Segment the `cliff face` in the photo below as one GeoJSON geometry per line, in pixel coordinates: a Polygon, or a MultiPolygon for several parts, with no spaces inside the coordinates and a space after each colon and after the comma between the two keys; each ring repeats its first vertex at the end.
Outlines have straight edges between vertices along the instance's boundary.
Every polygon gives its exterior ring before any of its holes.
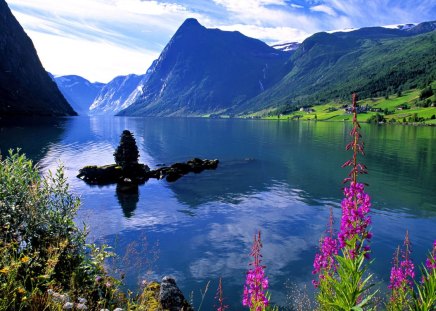
{"type": "Polygon", "coordinates": [[[0,115],[36,115],[59,116],[77,115],[60,92],[56,85],[42,66],[32,42],[14,16],[4,0],[0,0],[0,115]]]}

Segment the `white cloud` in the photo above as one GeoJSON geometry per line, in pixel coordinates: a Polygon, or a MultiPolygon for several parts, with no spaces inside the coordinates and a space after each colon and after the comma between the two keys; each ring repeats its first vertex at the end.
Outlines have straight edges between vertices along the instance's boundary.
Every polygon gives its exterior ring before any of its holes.
{"type": "Polygon", "coordinates": [[[271,45],[273,44],[289,42],[301,42],[311,34],[297,28],[287,27],[264,27],[252,25],[234,24],[236,25],[230,25],[218,27],[221,28],[219,29],[232,31],[236,30],[247,36],[260,39],[271,45]]]}
{"type": "Polygon", "coordinates": [[[290,4],[291,7],[296,9],[300,9],[304,8],[304,6],[295,4],[290,4]]]}
{"type": "Polygon", "coordinates": [[[391,0],[376,0],[372,1],[360,0],[324,0],[323,4],[333,9],[339,15],[347,18],[349,22],[349,27],[381,26],[391,24],[418,22],[433,20],[436,13],[436,2],[433,0],[424,0],[420,1],[408,0],[399,1],[391,0]]]}
{"type": "Polygon", "coordinates": [[[306,16],[301,12],[295,12],[289,9],[289,8],[285,1],[277,0],[244,0],[240,1],[228,0],[212,0],[217,4],[223,6],[229,13],[228,22],[249,25],[254,25],[266,27],[273,27],[277,26],[282,27],[295,27],[302,28],[306,31],[315,29],[316,22],[308,16],[306,16]]]}
{"type": "Polygon", "coordinates": [[[29,34],[33,40],[35,46],[46,70],[56,75],[65,75],[74,74],[82,76],[92,81],[107,82],[116,76],[121,75],[126,75],[131,73],[144,74],[152,61],[158,57],[158,53],[143,50],[131,49],[106,42],[83,40],[30,31],[29,34]]]}
{"type": "Polygon", "coordinates": [[[434,0],[423,0],[418,2],[410,0],[399,1],[389,0],[338,0],[308,1],[303,5],[283,0],[205,0],[200,2],[175,0],[6,0],[13,12],[33,41],[38,50],[42,62],[49,71],[61,74],[85,72],[88,79],[107,81],[117,75],[128,72],[137,73],[146,69],[162,50],[176,30],[187,17],[196,17],[202,25],[211,28],[219,28],[232,31],[237,30],[246,35],[263,40],[270,44],[282,42],[299,41],[316,32],[337,29],[416,22],[434,19],[436,12],[436,4],[434,0]]]}
{"type": "Polygon", "coordinates": [[[335,16],[337,15],[335,11],[330,7],[325,5],[315,5],[317,6],[310,7],[310,9],[311,11],[320,12],[327,14],[331,16],[335,16]]]}
{"type": "Polygon", "coordinates": [[[93,81],[97,80],[107,82],[117,75],[131,73],[144,73],[151,63],[158,55],[180,24],[188,17],[200,17],[189,11],[182,5],[155,1],[127,0],[61,0],[8,0],[9,5],[20,23],[34,42],[41,60],[46,69],[56,74],[79,74],[93,81]]]}
{"type": "Polygon", "coordinates": [[[115,2],[117,9],[119,9],[137,14],[154,15],[159,15],[157,16],[173,13],[187,12],[186,8],[178,4],[170,3],[164,3],[156,1],[149,1],[127,0],[123,0],[121,1],[119,0],[115,2]]]}

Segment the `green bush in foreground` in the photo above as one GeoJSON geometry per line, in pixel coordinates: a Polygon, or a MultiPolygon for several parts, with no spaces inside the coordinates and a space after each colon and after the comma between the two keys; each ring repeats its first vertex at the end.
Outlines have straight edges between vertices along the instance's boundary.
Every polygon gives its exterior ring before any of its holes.
{"type": "Polygon", "coordinates": [[[108,276],[103,265],[105,259],[113,254],[104,247],[99,248],[94,245],[85,245],[86,229],[80,230],[73,221],[80,203],[78,197],[71,194],[61,165],[53,175],[50,171],[47,177],[41,177],[37,168],[24,155],[10,151],[8,156],[0,161],[0,310],[59,310],[70,307],[79,308],[85,304],[89,310],[123,304],[126,300],[117,291],[118,281],[108,276]]]}

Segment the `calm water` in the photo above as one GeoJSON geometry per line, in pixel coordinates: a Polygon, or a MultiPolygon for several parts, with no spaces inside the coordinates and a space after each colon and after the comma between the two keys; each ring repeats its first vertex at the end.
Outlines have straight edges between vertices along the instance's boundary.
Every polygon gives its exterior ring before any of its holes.
{"type": "MultiPolygon", "coordinates": [[[[264,261],[270,281],[273,301],[285,306],[290,293],[289,284],[311,287],[311,269],[319,238],[324,230],[330,207],[339,220],[342,181],[348,171],[339,167],[352,155],[344,151],[350,124],[328,123],[190,119],[104,118],[72,118],[54,120],[0,121],[0,147],[3,152],[8,148],[19,146],[45,170],[56,168],[58,161],[63,162],[73,191],[81,196],[82,204],[77,221],[88,223],[91,232],[88,240],[112,245],[121,256],[113,265],[126,272],[126,284],[133,289],[143,278],[156,279],[169,274],[174,276],[187,297],[192,292],[196,306],[200,301],[200,290],[210,280],[210,288],[206,298],[206,311],[212,308],[218,277],[223,276],[225,298],[233,310],[241,309],[240,301],[253,235],[258,229],[262,231],[264,261]],[[123,129],[130,129],[135,135],[140,152],[140,160],[153,168],[162,163],[168,164],[196,157],[221,159],[218,170],[186,175],[175,183],[152,180],[139,187],[139,195],[117,195],[116,186],[91,187],[75,177],[80,167],[90,164],[108,164],[113,162],[112,155],[123,129]]],[[[373,248],[376,261],[372,267],[383,287],[388,279],[392,254],[408,229],[413,245],[414,262],[422,261],[436,236],[436,128],[363,125],[363,132],[367,155],[363,161],[369,168],[370,174],[363,180],[371,185],[367,189],[373,200],[373,248]]]]}

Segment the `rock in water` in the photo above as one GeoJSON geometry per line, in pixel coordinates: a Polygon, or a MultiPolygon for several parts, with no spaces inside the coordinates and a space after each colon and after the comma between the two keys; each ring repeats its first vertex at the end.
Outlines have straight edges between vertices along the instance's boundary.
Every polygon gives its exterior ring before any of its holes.
{"type": "Polygon", "coordinates": [[[115,151],[114,156],[116,164],[122,167],[125,172],[130,171],[134,171],[134,169],[138,164],[139,153],[135,138],[131,132],[127,130],[124,130],[121,136],[119,145],[115,151]]]}
{"type": "Polygon", "coordinates": [[[188,311],[193,311],[193,309],[190,305],[186,300],[183,294],[177,286],[175,280],[169,276],[165,276],[162,280],[160,288],[159,297],[160,303],[162,307],[166,310],[175,311],[181,311],[179,310],[188,311]]]}
{"type": "Polygon", "coordinates": [[[80,178],[89,184],[95,184],[102,185],[114,183],[120,181],[122,177],[122,168],[115,164],[107,165],[99,167],[97,166],[86,166],[79,170],[78,178],[80,178]]]}

